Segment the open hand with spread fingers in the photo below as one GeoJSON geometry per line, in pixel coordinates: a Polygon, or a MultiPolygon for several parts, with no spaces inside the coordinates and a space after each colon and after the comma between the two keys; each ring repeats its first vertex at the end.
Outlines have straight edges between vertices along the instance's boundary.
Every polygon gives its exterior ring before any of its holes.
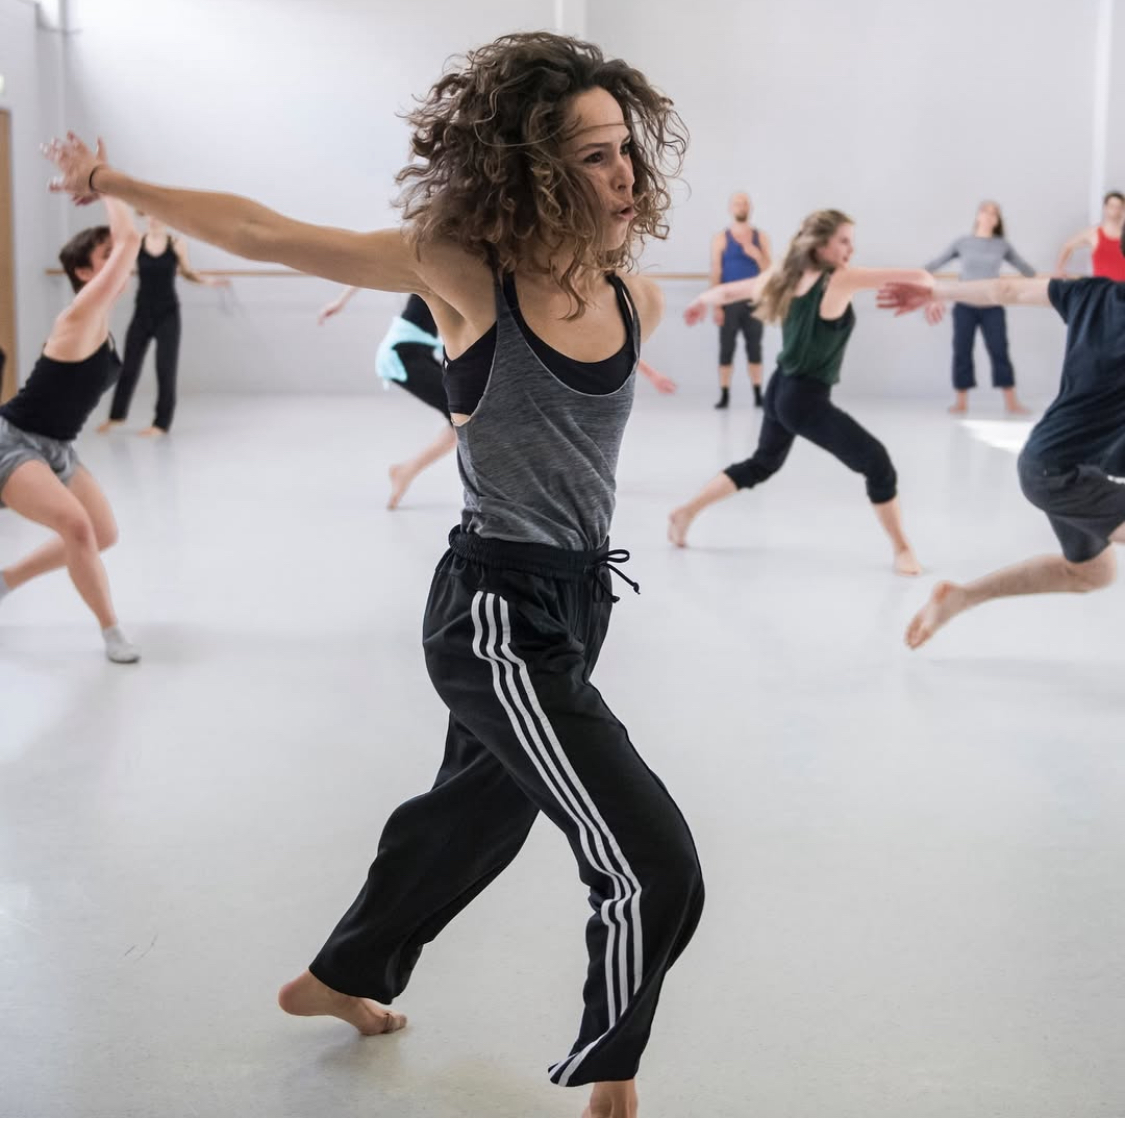
{"type": "Polygon", "coordinates": [[[68,132],[66,140],[53,139],[48,143],[41,146],[41,151],[56,167],[59,174],[49,181],[48,187],[51,192],[69,194],[76,205],[85,205],[94,201],[99,195],[90,182],[92,174],[98,166],[109,164],[104,143],[99,137],[95,153],[73,132],[68,132]]]}
{"type": "Polygon", "coordinates": [[[893,282],[885,285],[877,291],[877,306],[882,309],[893,310],[896,316],[904,315],[930,305],[934,300],[932,284],[909,282],[893,282]]]}

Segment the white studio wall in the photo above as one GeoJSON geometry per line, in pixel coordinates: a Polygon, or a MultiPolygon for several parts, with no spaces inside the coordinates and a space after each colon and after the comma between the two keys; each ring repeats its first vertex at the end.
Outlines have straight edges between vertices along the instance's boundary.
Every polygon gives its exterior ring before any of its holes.
{"type": "MultiPolygon", "coordinates": [[[[473,0],[433,0],[411,7],[383,0],[237,0],[223,5],[189,0],[70,0],[65,62],[67,121],[58,120],[59,104],[39,106],[51,132],[68,125],[106,137],[113,159],[142,177],[236,191],[311,221],[367,228],[395,221],[393,176],[407,155],[407,128],[397,116],[438,77],[446,58],[507,31],[555,26],[559,19],[640,68],[673,97],[693,136],[668,242],[647,248],[644,267],[658,271],[705,271],[709,237],[724,225],[729,191],[744,187],[755,197],[756,217],[781,252],[803,214],[820,206],[839,206],[856,216],[859,264],[917,266],[969,228],[979,199],[999,199],[1013,245],[1040,270],[1050,270],[1062,240],[1089,220],[1095,57],[1100,0],[949,0],[925,10],[890,0],[698,0],[688,8],[672,0],[473,0]]],[[[362,392],[372,387],[374,345],[401,301],[392,295],[364,294],[331,326],[316,328],[315,310],[337,290],[321,280],[237,279],[232,300],[180,283],[186,325],[181,367],[183,392],[362,392]]],[[[883,318],[866,297],[845,373],[845,393],[944,397],[948,386],[949,328],[883,318]]],[[[21,243],[21,287],[40,293],[21,303],[21,336],[42,334],[43,312],[65,300],[64,283],[41,280],[57,249],[57,215],[74,228],[94,218],[46,198],[37,169],[20,192],[20,226],[49,232],[28,266],[29,236],[21,243]]],[[[678,318],[696,283],[669,282],[667,322],[651,343],[646,357],[679,379],[685,394],[711,395],[717,346],[711,328],[686,329],[678,318]]],[[[1014,310],[1009,321],[1017,376],[1034,405],[1053,394],[1062,347],[1061,324],[1040,310],[1014,310]]],[[[1125,156],[1113,149],[1125,111],[1125,65],[1113,63],[1110,86],[1108,177],[1125,175],[1125,156]]],[[[209,247],[195,245],[197,268],[246,266],[209,247]]],[[[0,0],[27,36],[31,7],[25,0],[0,0]]],[[[1123,0],[1112,4],[1114,44],[1125,43],[1123,0]]],[[[778,332],[767,330],[767,363],[777,351],[778,332]]]]}

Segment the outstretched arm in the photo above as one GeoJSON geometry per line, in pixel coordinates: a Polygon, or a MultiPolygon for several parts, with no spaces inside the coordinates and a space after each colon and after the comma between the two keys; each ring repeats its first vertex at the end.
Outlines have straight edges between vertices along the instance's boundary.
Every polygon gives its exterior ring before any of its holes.
{"type": "Polygon", "coordinates": [[[112,250],[105,265],[77,294],[62,317],[73,326],[83,327],[105,319],[128,283],[142,240],[133,223],[131,209],[115,199],[106,199],[105,203],[112,241],[112,250]]]}
{"type": "Polygon", "coordinates": [[[643,376],[648,379],[657,391],[662,394],[676,393],[677,385],[671,378],[662,374],[641,358],[638,362],[638,369],[643,376]]]}
{"type": "Polygon", "coordinates": [[[1019,255],[1013,247],[1009,244],[1003,258],[1016,269],[1025,277],[1034,277],[1036,274],[1035,268],[1019,255]]]}
{"type": "Polygon", "coordinates": [[[928,262],[923,268],[927,272],[934,273],[942,266],[958,257],[959,253],[956,240],[949,247],[935,258],[928,262]]]}
{"type": "Polygon", "coordinates": [[[418,257],[399,228],[363,233],[299,222],[243,197],[229,194],[164,187],[143,182],[115,169],[91,151],[73,132],[65,142],[55,141],[44,150],[60,171],[50,188],[81,198],[92,192],[118,199],[185,233],[251,260],[273,262],[350,285],[424,295],[430,290],[418,257]]]}
{"type": "Polygon", "coordinates": [[[1067,241],[1062,248],[1056,264],[1055,272],[1057,276],[1065,276],[1069,259],[1075,250],[1084,245],[1093,248],[1096,244],[1096,227],[1088,227],[1067,241]]]}
{"type": "Polygon", "coordinates": [[[883,286],[878,293],[877,303],[880,308],[892,310],[899,316],[929,305],[933,300],[952,301],[982,307],[1001,305],[1018,305],[1045,306],[1050,304],[1048,294],[1049,278],[1017,278],[1004,276],[980,281],[937,281],[931,277],[925,282],[892,282],[883,286]]]}
{"type": "Polygon", "coordinates": [[[318,315],[318,325],[322,325],[331,317],[339,313],[359,290],[355,285],[343,290],[336,299],[323,307],[318,315]]]}
{"type": "Polygon", "coordinates": [[[720,307],[742,300],[757,302],[769,274],[764,273],[754,278],[724,283],[710,288],[695,298],[685,311],[685,320],[690,326],[698,323],[704,316],[708,307],[720,307]]]}
{"type": "Polygon", "coordinates": [[[190,282],[210,287],[219,287],[226,288],[230,286],[230,281],[226,278],[209,278],[198,273],[192,268],[189,257],[186,242],[181,239],[172,238],[173,250],[176,256],[180,275],[190,282]]]}

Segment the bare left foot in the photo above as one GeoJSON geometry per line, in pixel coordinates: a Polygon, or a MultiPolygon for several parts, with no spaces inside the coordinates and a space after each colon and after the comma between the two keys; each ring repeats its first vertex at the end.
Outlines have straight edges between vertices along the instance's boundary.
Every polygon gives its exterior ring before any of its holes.
{"type": "Polygon", "coordinates": [[[394,1033],[402,1029],[407,1023],[406,1016],[367,999],[343,994],[328,987],[307,971],[282,987],[278,995],[278,1004],[286,1013],[303,1016],[329,1015],[347,1022],[366,1036],[394,1033]]]}
{"type": "Polygon", "coordinates": [[[1023,416],[1030,415],[1031,411],[1021,403],[1017,402],[1010,404],[1006,407],[1006,411],[1009,415],[1018,416],[1023,416]]]}
{"type": "Polygon", "coordinates": [[[635,1118],[638,1114],[638,1100],[635,1080],[619,1081],[597,1082],[593,1085],[590,1101],[582,1114],[582,1118],[635,1118]]]}
{"type": "Polygon", "coordinates": [[[387,506],[388,510],[395,510],[412,482],[413,478],[404,465],[393,465],[389,470],[392,489],[387,506]]]}
{"type": "Polygon", "coordinates": [[[916,650],[925,643],[948,621],[967,607],[967,600],[963,589],[947,581],[941,581],[935,586],[927,603],[912,619],[907,628],[905,639],[907,646],[916,650]]]}
{"type": "Polygon", "coordinates": [[[165,436],[167,435],[167,431],[156,426],[150,426],[138,431],[138,436],[144,437],[165,436]]]}
{"type": "Polygon", "coordinates": [[[896,573],[906,576],[919,576],[922,572],[922,568],[911,547],[895,552],[893,569],[896,573]]]}
{"type": "Polygon", "coordinates": [[[669,541],[679,547],[687,547],[687,532],[694,518],[693,514],[685,507],[676,508],[670,515],[667,532],[669,541]]]}

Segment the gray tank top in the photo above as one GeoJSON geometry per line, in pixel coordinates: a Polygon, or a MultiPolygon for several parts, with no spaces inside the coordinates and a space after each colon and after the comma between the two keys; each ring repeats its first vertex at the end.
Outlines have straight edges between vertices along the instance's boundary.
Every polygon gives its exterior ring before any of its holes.
{"type": "MultiPolygon", "coordinates": [[[[606,542],[615,505],[615,475],[623,433],[633,402],[640,343],[640,322],[630,297],[633,369],[626,381],[611,394],[585,394],[566,385],[545,366],[520,331],[497,279],[494,287],[497,311],[497,340],[487,386],[470,420],[457,428],[458,462],[465,493],[462,528],[486,538],[539,543],[570,550],[595,550],[606,542]]],[[[613,276],[614,287],[624,284],[613,276]]]]}

